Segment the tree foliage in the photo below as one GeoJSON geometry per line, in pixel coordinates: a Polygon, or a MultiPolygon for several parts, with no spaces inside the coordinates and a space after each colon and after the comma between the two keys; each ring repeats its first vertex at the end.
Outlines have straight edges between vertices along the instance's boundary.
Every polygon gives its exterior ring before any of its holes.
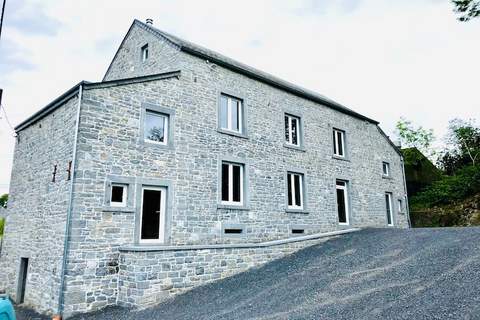
{"type": "Polygon", "coordinates": [[[448,133],[446,138],[447,148],[443,151],[443,155],[439,159],[439,164],[444,169],[447,174],[451,175],[461,168],[467,165],[477,166],[480,162],[480,126],[477,125],[475,119],[468,120],[454,119],[449,122],[448,133]]]}
{"type": "Polygon", "coordinates": [[[432,144],[435,139],[433,129],[425,129],[421,126],[415,127],[412,122],[402,117],[396,124],[396,135],[401,140],[402,146],[411,147],[415,147],[428,157],[432,157],[435,155],[435,151],[431,148],[432,144]]]}
{"type": "Polygon", "coordinates": [[[0,207],[6,208],[7,206],[8,198],[8,194],[4,194],[0,196],[0,207]]]}
{"type": "Polygon", "coordinates": [[[470,165],[458,170],[454,176],[443,176],[440,180],[436,181],[430,186],[410,199],[412,209],[425,208],[430,208],[437,205],[443,205],[450,204],[456,201],[461,200],[480,192],[480,166],[472,166],[470,165]]]}
{"type": "Polygon", "coordinates": [[[454,12],[460,15],[457,19],[464,22],[469,20],[480,16],[480,1],[478,0],[451,0],[454,5],[454,12]]]}

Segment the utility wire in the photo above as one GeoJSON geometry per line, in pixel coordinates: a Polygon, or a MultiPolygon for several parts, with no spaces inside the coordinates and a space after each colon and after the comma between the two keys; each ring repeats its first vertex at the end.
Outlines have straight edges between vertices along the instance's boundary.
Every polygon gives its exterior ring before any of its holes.
{"type": "Polygon", "coordinates": [[[10,121],[9,120],[8,115],[7,115],[5,107],[1,104],[0,105],[0,109],[2,109],[4,114],[4,117],[8,125],[12,131],[14,136],[15,136],[15,130],[10,121]]]}
{"type": "Polygon", "coordinates": [[[2,10],[0,20],[0,36],[1,38],[1,33],[3,24],[3,20],[5,8],[6,0],[3,0],[2,10]]]}

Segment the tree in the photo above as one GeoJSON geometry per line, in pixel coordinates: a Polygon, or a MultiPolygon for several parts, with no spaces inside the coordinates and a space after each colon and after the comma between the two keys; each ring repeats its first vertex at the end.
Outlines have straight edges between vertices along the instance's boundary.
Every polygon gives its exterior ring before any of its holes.
{"type": "Polygon", "coordinates": [[[424,155],[431,158],[435,156],[435,151],[431,148],[432,144],[435,139],[433,129],[425,129],[421,126],[415,128],[412,122],[402,117],[396,124],[396,135],[400,140],[403,146],[410,147],[414,147],[421,151],[424,155]]]}
{"type": "Polygon", "coordinates": [[[461,119],[454,119],[449,122],[448,132],[446,140],[449,147],[447,152],[460,163],[467,161],[467,164],[476,165],[480,162],[480,126],[477,125],[475,119],[471,119],[466,121],[461,119]]]}
{"type": "Polygon", "coordinates": [[[6,208],[7,206],[8,198],[8,194],[4,194],[0,196],[0,207],[6,208]]]}
{"type": "Polygon", "coordinates": [[[458,14],[462,15],[456,19],[463,22],[468,21],[473,18],[479,17],[480,15],[480,1],[478,0],[451,0],[454,5],[454,12],[458,14]]]}

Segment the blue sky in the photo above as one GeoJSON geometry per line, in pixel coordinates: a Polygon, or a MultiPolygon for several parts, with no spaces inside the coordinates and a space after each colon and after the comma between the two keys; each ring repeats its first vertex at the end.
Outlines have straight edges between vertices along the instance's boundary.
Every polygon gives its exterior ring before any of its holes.
{"type": "MultiPolygon", "coordinates": [[[[148,0],[139,1],[107,0],[97,1],[7,0],[2,37],[0,41],[0,87],[4,89],[4,104],[12,123],[17,124],[81,80],[100,81],[133,19],[153,18],[156,27],[210,48],[238,60],[325,95],[365,115],[380,121],[387,134],[393,135],[394,124],[402,115],[425,127],[434,129],[440,143],[449,119],[456,117],[480,119],[478,92],[480,44],[480,19],[465,23],[456,22],[449,0],[305,0],[293,1],[271,0],[220,1],[148,0]]],[[[0,120],[0,194],[8,191],[14,141],[4,119],[0,120]]]]}

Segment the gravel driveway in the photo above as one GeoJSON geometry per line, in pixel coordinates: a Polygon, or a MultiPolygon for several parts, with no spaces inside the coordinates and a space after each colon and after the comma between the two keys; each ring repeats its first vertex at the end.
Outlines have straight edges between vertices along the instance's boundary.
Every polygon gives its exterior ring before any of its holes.
{"type": "Polygon", "coordinates": [[[121,320],[126,319],[230,319],[446,319],[480,319],[480,228],[446,228],[442,229],[369,229],[335,238],[322,244],[307,248],[290,256],[225,280],[195,289],[153,308],[135,312],[115,307],[88,315],[77,316],[71,319],[121,320]]]}

